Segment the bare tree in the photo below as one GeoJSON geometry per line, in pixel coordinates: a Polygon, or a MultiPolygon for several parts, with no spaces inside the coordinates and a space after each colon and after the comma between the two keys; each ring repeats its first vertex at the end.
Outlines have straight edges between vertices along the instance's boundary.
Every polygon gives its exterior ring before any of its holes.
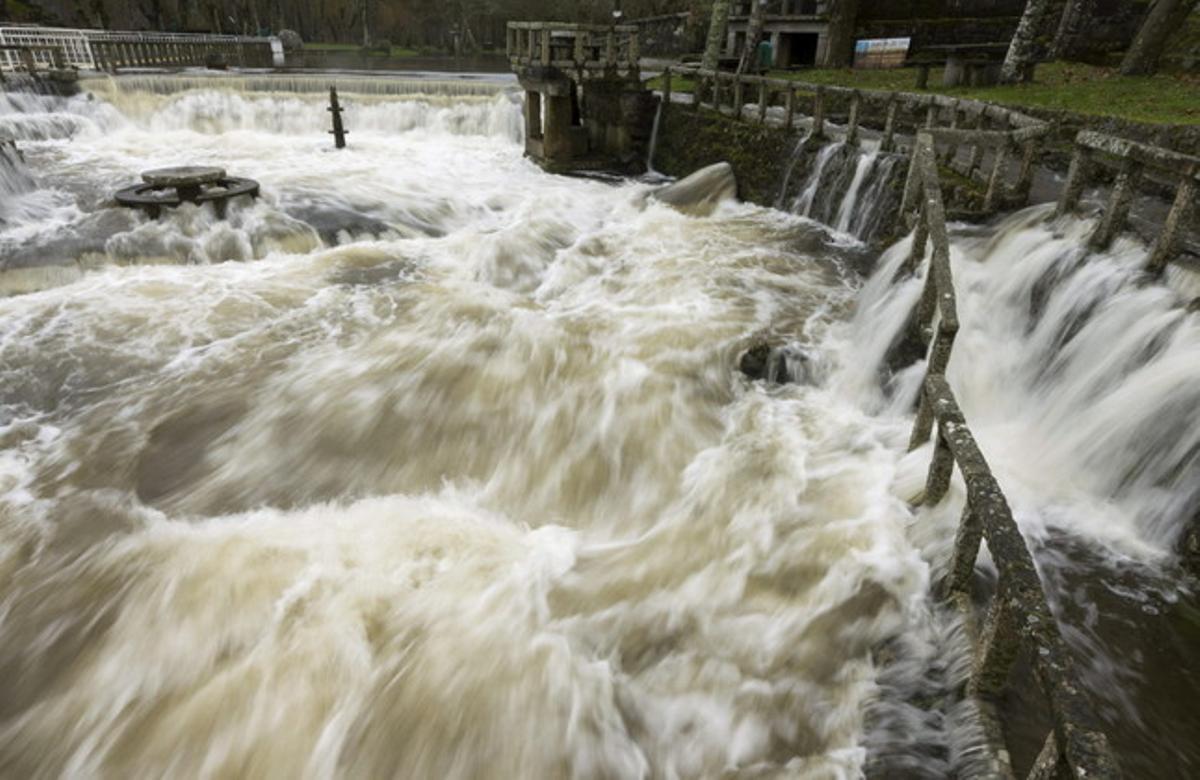
{"type": "Polygon", "coordinates": [[[752,8],[744,48],[742,52],[737,71],[740,74],[745,73],[755,61],[756,57],[758,44],[761,37],[764,24],[764,19],[766,0],[752,0],[752,8]]]}
{"type": "Polygon", "coordinates": [[[822,64],[827,67],[845,67],[852,64],[854,51],[855,33],[860,5],[860,0],[831,0],[830,9],[830,19],[827,48],[822,64]]]}
{"type": "Polygon", "coordinates": [[[1079,44],[1084,36],[1087,26],[1091,22],[1096,10],[1097,0],[1066,0],[1058,29],[1050,53],[1052,59],[1069,59],[1078,55],[1080,48],[1079,44]]]}
{"type": "Polygon", "coordinates": [[[1196,8],[1198,0],[1156,0],[1148,14],[1125,57],[1121,67],[1122,75],[1148,75],[1156,72],[1168,39],[1186,20],[1188,15],[1196,8]]]}
{"type": "Polygon", "coordinates": [[[701,65],[705,69],[714,70],[718,67],[720,55],[725,43],[731,4],[731,0],[714,0],[706,45],[701,65]]]}
{"type": "Polygon", "coordinates": [[[1028,0],[1024,12],[1011,41],[1001,72],[1001,82],[1010,84],[1028,80],[1037,57],[1037,37],[1045,22],[1053,0],[1028,0]]]}

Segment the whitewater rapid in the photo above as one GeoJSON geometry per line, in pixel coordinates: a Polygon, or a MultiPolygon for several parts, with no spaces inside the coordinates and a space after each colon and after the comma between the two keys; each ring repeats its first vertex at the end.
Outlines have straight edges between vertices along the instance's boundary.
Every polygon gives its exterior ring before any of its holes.
{"type": "Polygon", "coordinates": [[[3,115],[49,203],[0,232],[11,296],[0,303],[0,489],[0,674],[13,683],[0,705],[0,768],[23,776],[79,775],[517,777],[703,777],[782,771],[803,777],[855,776],[866,761],[867,706],[878,693],[872,649],[926,615],[926,566],[903,536],[908,507],[889,492],[898,434],[825,388],[752,385],[734,371],[740,351],[768,332],[818,346],[852,303],[854,285],[832,236],[797,218],[728,201],[712,217],[693,218],[646,199],[647,186],[549,177],[521,157],[519,106],[510,94],[344,95],[351,148],[332,151],[322,96],[289,90],[174,89],[115,83],[63,105],[24,105],[3,115]],[[152,166],[213,163],[263,183],[262,199],[232,206],[228,223],[188,206],[157,222],[106,207],[101,197],[152,166]]]}
{"type": "MultiPolygon", "coordinates": [[[[339,83],[351,145],[338,153],[328,135],[325,84],[308,76],[96,78],[78,98],[4,94],[0,136],[16,138],[24,155],[0,160],[0,550],[0,769],[1,776],[529,777],[941,777],[971,774],[981,736],[956,697],[970,669],[961,628],[928,594],[946,561],[964,496],[957,482],[943,506],[913,511],[930,451],[905,452],[921,364],[889,376],[884,359],[919,293],[921,278],[891,283],[909,242],[884,252],[871,279],[858,278],[865,247],[804,214],[863,237],[876,229],[899,168],[895,157],[828,144],[779,196],[794,214],[724,200],[710,215],[685,214],[649,197],[650,184],[551,177],[523,158],[520,97],[498,84],[348,78],[339,83]],[[262,198],[231,204],[227,219],[188,205],[155,220],[110,206],[109,196],[150,167],[214,164],[262,183],[262,198]],[[805,385],[753,383],[736,371],[743,351],[759,343],[784,344],[810,366],[805,385]]],[[[986,228],[955,227],[954,261],[963,323],[949,377],[1031,544],[1106,725],[1135,770],[1198,766],[1187,743],[1197,726],[1161,692],[1194,684],[1143,669],[1183,667],[1186,626],[1158,644],[1159,615],[1185,624],[1195,599],[1172,579],[1174,546],[1196,505],[1198,326],[1178,288],[1142,285],[1135,270],[1146,249],[1129,241],[1084,264],[1076,250],[1087,221],[1048,222],[1037,208],[986,228]]],[[[1034,723],[1014,754],[1036,753],[1045,734],[1034,723]]]]}

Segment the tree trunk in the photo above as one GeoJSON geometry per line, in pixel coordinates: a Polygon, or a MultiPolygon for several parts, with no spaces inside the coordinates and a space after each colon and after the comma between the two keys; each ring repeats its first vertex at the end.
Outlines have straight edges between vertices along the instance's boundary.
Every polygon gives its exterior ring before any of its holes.
{"type": "Polygon", "coordinates": [[[1185,22],[1188,15],[1196,6],[1198,0],[1157,0],[1152,7],[1126,55],[1121,68],[1122,75],[1148,75],[1156,72],[1167,41],[1171,34],[1185,22]]]}
{"type": "Polygon", "coordinates": [[[1084,34],[1095,13],[1097,0],[1067,0],[1051,51],[1051,58],[1056,59],[1072,59],[1081,53],[1080,43],[1084,38],[1084,34]]]}
{"type": "Polygon", "coordinates": [[[830,18],[827,47],[822,65],[826,67],[849,67],[853,62],[855,39],[855,31],[860,4],[860,0],[831,0],[830,18]]]}
{"type": "Polygon", "coordinates": [[[737,73],[743,74],[752,68],[757,58],[757,48],[763,29],[766,0],[753,0],[752,7],[745,44],[739,63],[737,73]]]}
{"type": "Polygon", "coordinates": [[[1048,0],[1028,0],[1022,17],[1012,39],[1001,73],[1001,82],[1008,84],[1012,84],[1027,80],[1036,61],[1037,36],[1042,29],[1052,2],[1048,0]]]}
{"type": "Polygon", "coordinates": [[[714,0],[706,45],[701,65],[703,69],[716,70],[719,64],[719,59],[725,42],[731,5],[731,0],[714,0]]]}

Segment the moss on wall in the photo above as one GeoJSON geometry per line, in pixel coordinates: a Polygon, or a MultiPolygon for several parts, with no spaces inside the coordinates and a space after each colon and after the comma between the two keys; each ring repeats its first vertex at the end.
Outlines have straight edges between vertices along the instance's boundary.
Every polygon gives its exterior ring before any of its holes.
{"type": "Polygon", "coordinates": [[[703,167],[725,161],[732,165],[739,184],[739,196],[744,200],[767,206],[774,206],[787,165],[797,144],[797,134],[779,128],[738,121],[707,111],[697,112],[677,104],[664,113],[655,159],[655,167],[665,174],[683,177],[703,167]]]}

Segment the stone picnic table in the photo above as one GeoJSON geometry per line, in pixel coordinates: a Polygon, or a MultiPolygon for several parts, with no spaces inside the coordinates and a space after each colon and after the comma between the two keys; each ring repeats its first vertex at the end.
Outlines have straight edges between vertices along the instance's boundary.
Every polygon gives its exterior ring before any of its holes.
{"type": "Polygon", "coordinates": [[[929,70],[935,65],[944,64],[943,87],[970,86],[989,86],[998,83],[1000,69],[1009,46],[1006,42],[988,43],[967,43],[924,46],[909,56],[908,63],[919,68],[917,89],[928,89],[929,70]]]}

